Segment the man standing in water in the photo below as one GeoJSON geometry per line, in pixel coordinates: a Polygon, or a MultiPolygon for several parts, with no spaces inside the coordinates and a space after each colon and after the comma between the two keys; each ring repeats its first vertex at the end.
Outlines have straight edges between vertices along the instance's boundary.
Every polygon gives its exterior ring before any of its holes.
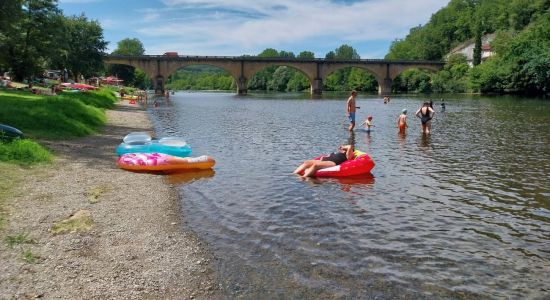
{"type": "Polygon", "coordinates": [[[357,93],[354,89],[347,101],[347,115],[350,121],[349,131],[353,131],[355,124],[356,104],[356,97],[357,93]]]}

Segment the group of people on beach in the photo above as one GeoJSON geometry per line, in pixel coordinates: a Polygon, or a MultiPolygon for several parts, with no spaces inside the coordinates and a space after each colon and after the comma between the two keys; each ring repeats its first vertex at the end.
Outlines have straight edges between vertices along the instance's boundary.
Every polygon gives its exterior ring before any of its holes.
{"type": "MultiPolygon", "coordinates": [[[[338,151],[314,160],[306,160],[292,173],[297,174],[302,174],[306,177],[314,176],[315,172],[318,170],[339,165],[348,160],[354,159],[354,145],[342,145],[338,147],[338,151]]],[[[430,134],[431,126],[431,121],[435,115],[435,111],[433,107],[433,101],[425,101],[414,115],[420,118],[423,134],[430,134]]],[[[350,124],[348,129],[351,133],[354,130],[356,122],[356,112],[360,107],[356,106],[357,91],[353,90],[347,101],[347,114],[350,124]]],[[[397,119],[397,126],[399,134],[404,135],[408,126],[407,121],[407,109],[403,109],[397,119]]],[[[365,126],[365,131],[369,132],[374,126],[372,122],[373,117],[369,114],[367,119],[358,126],[365,126]]],[[[386,95],[383,99],[385,104],[390,103],[390,97],[386,95]]],[[[446,107],[442,98],[441,111],[444,112],[446,107]]]]}

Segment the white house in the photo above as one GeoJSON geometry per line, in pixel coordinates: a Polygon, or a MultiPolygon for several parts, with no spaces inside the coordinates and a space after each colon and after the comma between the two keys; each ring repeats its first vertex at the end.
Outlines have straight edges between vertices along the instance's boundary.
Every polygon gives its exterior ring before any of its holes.
{"type": "MultiPolygon", "coordinates": [[[[447,56],[454,54],[459,53],[464,55],[469,66],[473,68],[473,55],[475,44],[475,39],[471,39],[457,46],[450,51],[447,56]]],[[[482,62],[493,55],[494,53],[491,47],[490,42],[494,41],[495,34],[487,34],[482,36],[481,57],[482,62]]]]}

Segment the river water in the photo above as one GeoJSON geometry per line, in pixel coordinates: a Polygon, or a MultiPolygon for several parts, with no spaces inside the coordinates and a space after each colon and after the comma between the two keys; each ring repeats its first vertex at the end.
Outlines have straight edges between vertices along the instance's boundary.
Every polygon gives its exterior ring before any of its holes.
{"type": "Polygon", "coordinates": [[[192,147],[194,156],[206,154],[214,157],[217,163],[213,170],[171,176],[167,179],[179,189],[185,222],[207,243],[217,258],[215,263],[224,293],[231,298],[256,299],[370,299],[510,298],[550,298],[550,101],[504,97],[449,96],[445,99],[447,110],[442,113],[437,100],[431,136],[421,135],[420,122],[413,114],[425,98],[396,96],[386,106],[378,96],[358,95],[358,121],[362,122],[370,114],[376,127],[370,134],[361,132],[349,133],[345,109],[346,95],[325,95],[319,99],[311,99],[305,94],[253,94],[240,97],[231,93],[199,93],[179,92],[149,108],[158,136],[183,136],[192,147]],[[376,163],[371,175],[356,178],[305,180],[291,173],[304,160],[336,150],[337,146],[349,142],[369,153],[376,163]],[[409,128],[405,137],[397,135],[396,120],[402,108],[407,108],[409,128]]]}

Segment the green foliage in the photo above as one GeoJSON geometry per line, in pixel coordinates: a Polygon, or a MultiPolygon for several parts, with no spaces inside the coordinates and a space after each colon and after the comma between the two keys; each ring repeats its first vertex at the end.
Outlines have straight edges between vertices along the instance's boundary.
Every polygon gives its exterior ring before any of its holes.
{"type": "Polygon", "coordinates": [[[29,165],[39,163],[46,163],[51,161],[52,155],[43,147],[37,143],[33,141],[26,139],[17,139],[7,143],[0,142],[0,161],[9,162],[13,162],[18,163],[24,165],[29,165]]]}
{"type": "MultiPolygon", "coordinates": [[[[459,92],[471,90],[475,92],[490,93],[517,92],[534,94],[547,93],[550,89],[549,59],[550,55],[550,0],[451,0],[448,5],[434,14],[426,25],[412,28],[405,39],[393,41],[386,59],[442,59],[451,48],[465,41],[475,39],[474,66],[470,71],[462,64],[458,65],[449,61],[444,69],[432,77],[432,87],[434,91],[449,92],[459,92]],[[480,64],[481,60],[481,37],[484,32],[497,33],[495,40],[491,43],[496,55],[480,64]]],[[[397,84],[399,90],[411,90],[410,78],[405,81],[400,78],[397,84]]]]}
{"type": "Polygon", "coordinates": [[[418,69],[410,69],[401,73],[394,81],[392,85],[392,90],[399,92],[425,93],[430,93],[432,90],[430,74],[426,71],[418,69]]]}
{"type": "Polygon", "coordinates": [[[105,114],[102,109],[95,106],[103,107],[111,105],[115,99],[106,92],[96,92],[88,94],[84,93],[80,94],[71,94],[53,97],[49,96],[44,96],[30,95],[26,92],[22,92],[4,91],[0,90],[0,118],[3,123],[13,126],[23,131],[27,136],[59,139],[77,137],[87,135],[97,131],[106,121],[105,114]],[[106,100],[99,100],[103,97],[106,100]]]}
{"type": "Polygon", "coordinates": [[[65,18],[64,27],[66,31],[65,42],[65,48],[67,51],[65,66],[72,71],[75,81],[78,81],[81,74],[87,77],[91,76],[99,69],[103,68],[103,61],[104,51],[108,43],[103,38],[103,30],[97,21],[88,21],[84,15],[65,18]]]}
{"type": "Polygon", "coordinates": [[[11,4],[2,4],[2,7],[6,5],[8,9],[7,13],[13,12],[14,16],[10,16],[5,20],[9,20],[9,25],[1,29],[2,42],[0,44],[0,62],[11,69],[16,80],[22,80],[42,71],[42,64],[59,49],[59,42],[57,38],[62,28],[60,17],[61,13],[57,7],[57,0],[31,0],[15,1],[11,0],[1,2],[12,2],[11,4]]]}
{"type": "Polygon", "coordinates": [[[468,76],[470,69],[466,61],[466,57],[461,54],[454,54],[449,56],[443,70],[435,74],[431,74],[431,79],[432,91],[443,93],[444,92],[457,93],[468,92],[468,76]]]}
{"type": "Polygon", "coordinates": [[[235,89],[235,84],[233,78],[223,70],[219,69],[219,68],[206,65],[193,65],[177,71],[176,73],[172,75],[166,86],[167,89],[184,90],[231,90],[235,89]]]}
{"type": "Polygon", "coordinates": [[[70,69],[75,79],[81,74],[88,76],[96,73],[104,67],[102,61],[103,51],[107,44],[103,39],[102,29],[97,21],[88,21],[84,15],[71,17],[65,17],[58,8],[58,0],[9,0],[0,2],[0,68],[11,69],[15,80],[31,79],[36,75],[40,75],[45,68],[70,69]]]}
{"type": "MultiPolygon", "coordinates": [[[[121,79],[123,79],[125,84],[131,86],[136,86],[143,89],[150,85],[150,80],[142,70],[136,70],[133,66],[114,64],[108,67],[108,73],[116,76],[121,79]]],[[[126,38],[118,42],[117,47],[111,54],[126,55],[143,55],[145,52],[144,46],[140,40],[136,38],[126,38]]]]}

